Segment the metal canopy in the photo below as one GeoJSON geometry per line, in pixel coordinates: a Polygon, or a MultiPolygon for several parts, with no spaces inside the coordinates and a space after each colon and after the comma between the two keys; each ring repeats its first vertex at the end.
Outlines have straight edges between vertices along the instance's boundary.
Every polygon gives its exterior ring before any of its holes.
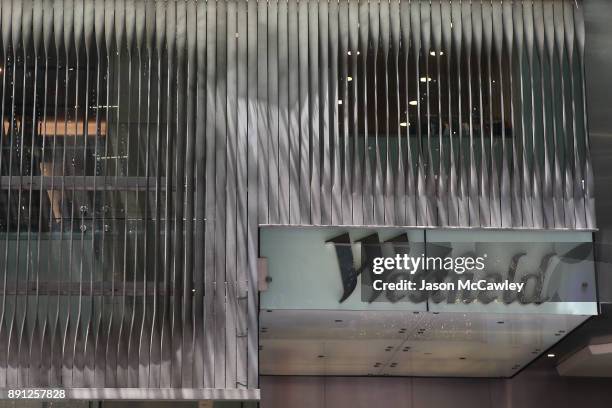
{"type": "Polygon", "coordinates": [[[262,310],[260,314],[260,374],[265,375],[421,376],[452,377],[510,377],[543,353],[589,317],[578,315],[465,313],[447,313],[380,311],[262,310]]]}

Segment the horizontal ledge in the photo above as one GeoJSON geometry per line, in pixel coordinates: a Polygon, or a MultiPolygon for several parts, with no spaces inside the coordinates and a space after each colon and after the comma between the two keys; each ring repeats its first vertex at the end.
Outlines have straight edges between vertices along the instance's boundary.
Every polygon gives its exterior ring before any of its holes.
{"type": "Polygon", "coordinates": [[[355,229],[359,228],[394,229],[434,230],[450,230],[481,231],[501,231],[540,232],[598,232],[599,228],[547,228],[525,227],[504,227],[482,226],[438,226],[408,225],[394,225],[358,224],[287,224],[259,223],[258,227],[289,228],[342,228],[355,229]]]}
{"type": "MultiPolygon", "coordinates": [[[[140,388],[61,388],[65,393],[65,399],[92,400],[223,400],[246,401],[256,401],[260,400],[260,389],[252,388],[140,388]]],[[[0,389],[0,395],[4,397],[7,393],[8,389],[0,389]]],[[[53,387],[31,388],[34,389],[56,389],[53,387]]]]}
{"type": "MultiPolygon", "coordinates": [[[[182,285],[175,285],[171,282],[147,282],[146,285],[141,282],[125,282],[119,281],[114,283],[95,281],[93,283],[86,279],[81,282],[39,282],[38,285],[35,281],[23,282],[19,282],[17,288],[14,282],[7,284],[6,288],[0,284],[0,293],[8,295],[53,296],[81,295],[88,296],[121,296],[124,294],[129,297],[134,296],[171,295],[176,295],[183,296],[184,291],[191,289],[193,296],[198,295],[205,295],[201,293],[204,282],[192,282],[192,288],[186,288],[182,285]]],[[[223,288],[226,285],[233,285],[248,284],[245,282],[235,281],[237,282],[220,282],[223,288]]],[[[216,282],[212,282],[213,288],[216,286],[216,282]]]]}
{"type": "MultiPolygon", "coordinates": [[[[32,177],[28,175],[0,176],[0,189],[7,190],[31,189],[35,190],[52,189],[58,191],[63,187],[65,191],[76,190],[87,190],[85,191],[104,190],[115,191],[120,190],[147,191],[154,192],[157,179],[156,177],[102,176],[46,176],[36,175],[32,177]]],[[[160,185],[159,191],[165,191],[166,176],[159,179],[160,185]]],[[[175,189],[175,183],[172,179],[172,188],[175,189]]]]}

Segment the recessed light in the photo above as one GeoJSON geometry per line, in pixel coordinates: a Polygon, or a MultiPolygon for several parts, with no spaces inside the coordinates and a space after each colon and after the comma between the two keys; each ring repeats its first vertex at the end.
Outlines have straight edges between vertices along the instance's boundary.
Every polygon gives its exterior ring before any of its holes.
{"type": "Polygon", "coordinates": [[[347,76],[347,81],[350,82],[354,79],[353,78],[349,76],[348,78],[347,76]]]}
{"type": "Polygon", "coordinates": [[[418,101],[414,100],[410,100],[412,101],[409,101],[409,105],[413,106],[417,106],[418,105],[418,101]]]}
{"type": "Polygon", "coordinates": [[[349,55],[352,55],[352,52],[350,50],[346,53],[349,55]]]}
{"type": "Polygon", "coordinates": [[[343,101],[342,100],[338,100],[338,105],[342,105],[343,103],[343,101]]]}
{"type": "Polygon", "coordinates": [[[546,355],[548,356],[546,357],[550,358],[554,358],[556,355],[552,353],[550,353],[546,355]]]}

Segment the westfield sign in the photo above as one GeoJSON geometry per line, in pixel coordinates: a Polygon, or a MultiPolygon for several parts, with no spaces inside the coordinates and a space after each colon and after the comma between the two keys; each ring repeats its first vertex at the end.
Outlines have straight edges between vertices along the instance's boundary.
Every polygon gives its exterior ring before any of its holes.
{"type": "MultiPolygon", "coordinates": [[[[453,243],[437,243],[409,242],[408,235],[404,233],[385,241],[380,240],[377,232],[353,242],[348,233],[343,233],[325,242],[334,245],[343,291],[339,303],[343,302],[352,295],[361,279],[361,300],[365,302],[384,301],[390,302],[407,301],[417,303],[429,300],[435,303],[477,303],[487,304],[494,301],[505,303],[539,304],[549,301],[570,301],[574,293],[564,293],[562,297],[558,292],[558,282],[567,277],[573,271],[580,271],[580,263],[591,259],[592,243],[562,243],[569,250],[557,251],[549,248],[558,246],[545,243],[547,250],[540,257],[534,270],[525,271],[524,260],[530,257],[529,251],[516,251],[505,265],[500,265],[500,260],[470,251],[452,257],[453,243]],[[353,250],[356,244],[360,250],[360,265],[356,263],[353,250]],[[401,268],[402,260],[404,265],[409,265],[413,268],[401,268]],[[505,287],[514,290],[489,289],[505,287]],[[557,282],[556,288],[549,282],[557,282]],[[474,261],[467,266],[466,260],[474,261]],[[521,274],[517,273],[521,264],[521,274]]],[[[505,251],[510,250],[511,243],[486,243],[486,248],[505,251]]],[[[536,247],[544,243],[522,243],[523,248],[536,247]]]]}

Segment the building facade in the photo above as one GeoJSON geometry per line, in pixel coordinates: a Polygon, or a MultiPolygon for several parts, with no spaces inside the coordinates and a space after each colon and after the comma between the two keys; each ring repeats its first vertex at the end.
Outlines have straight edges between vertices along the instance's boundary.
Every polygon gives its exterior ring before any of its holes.
{"type": "Polygon", "coordinates": [[[413,229],[590,232],[596,228],[591,151],[587,128],[584,68],[585,26],[581,1],[562,1],[274,0],[264,1],[4,0],[0,3],[2,100],[0,222],[1,311],[0,320],[0,388],[65,388],[73,398],[259,399],[259,329],[260,227],[400,227],[413,229]]]}

